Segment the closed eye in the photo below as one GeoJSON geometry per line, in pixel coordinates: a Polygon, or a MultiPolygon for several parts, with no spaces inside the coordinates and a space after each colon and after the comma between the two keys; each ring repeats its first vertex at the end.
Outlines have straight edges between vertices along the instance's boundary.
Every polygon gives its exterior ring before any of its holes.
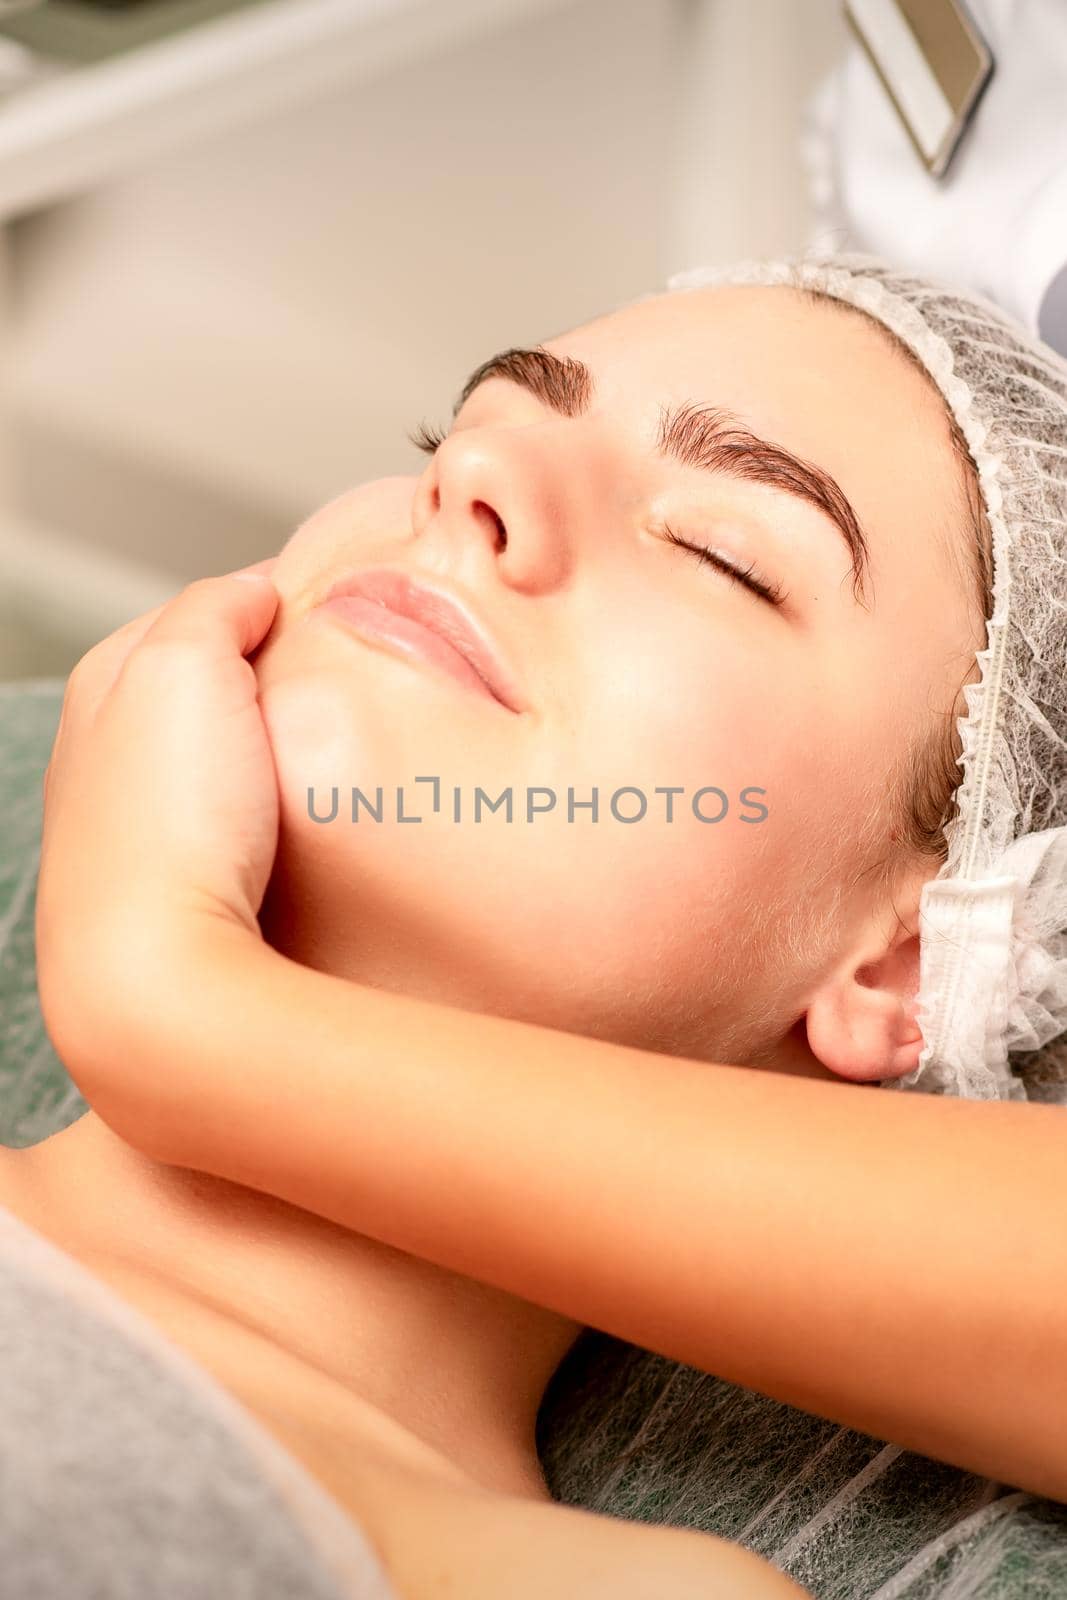
{"type": "Polygon", "coordinates": [[[788,594],[780,585],[770,584],[755,576],[755,567],[741,568],[714,551],[682,539],[668,526],[664,524],[664,532],[669,541],[693,553],[700,563],[708,563],[774,606],[782,606],[788,594]]]}
{"type": "MultiPolygon", "coordinates": [[[[777,607],[783,605],[788,593],[779,585],[769,584],[755,576],[755,566],[743,569],[706,547],[693,544],[681,538],[668,526],[664,524],[664,532],[670,542],[693,553],[700,563],[710,565],[767,602],[777,607]]],[[[407,436],[418,449],[428,454],[435,454],[446,436],[434,427],[421,423],[407,436]]]]}

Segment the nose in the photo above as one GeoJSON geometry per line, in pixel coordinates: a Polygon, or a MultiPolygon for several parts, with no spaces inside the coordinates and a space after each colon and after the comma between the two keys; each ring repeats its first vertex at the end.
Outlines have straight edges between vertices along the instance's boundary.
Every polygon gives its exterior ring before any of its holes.
{"type": "Polygon", "coordinates": [[[414,534],[428,542],[440,541],[459,565],[484,563],[487,551],[496,563],[496,577],[519,590],[536,593],[565,585],[578,558],[581,530],[588,525],[589,500],[592,496],[580,441],[574,437],[582,423],[563,420],[522,426],[463,427],[442,441],[417,484],[412,509],[414,534]]]}

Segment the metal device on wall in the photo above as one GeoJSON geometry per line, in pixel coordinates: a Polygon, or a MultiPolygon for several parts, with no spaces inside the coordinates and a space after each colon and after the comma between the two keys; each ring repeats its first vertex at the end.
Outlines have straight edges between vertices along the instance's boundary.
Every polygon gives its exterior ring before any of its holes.
{"type": "Polygon", "coordinates": [[[959,0],[845,0],[845,15],[884,85],[921,160],[935,178],[945,176],[994,70],[993,54],[974,21],[959,0]]]}
{"type": "Polygon", "coordinates": [[[966,14],[960,0],[843,0],[842,13],[853,21],[846,52],[825,77],[808,105],[802,142],[812,207],[809,247],[860,250],[981,294],[997,303],[1062,355],[1067,351],[1067,0],[967,0],[966,14]],[[997,64],[982,80],[975,52],[980,44],[997,64]],[[950,82],[947,64],[950,38],[960,46],[950,82]],[[950,33],[951,14],[968,22],[966,36],[950,33]],[[937,18],[944,24],[939,43],[929,44],[937,18]]]}

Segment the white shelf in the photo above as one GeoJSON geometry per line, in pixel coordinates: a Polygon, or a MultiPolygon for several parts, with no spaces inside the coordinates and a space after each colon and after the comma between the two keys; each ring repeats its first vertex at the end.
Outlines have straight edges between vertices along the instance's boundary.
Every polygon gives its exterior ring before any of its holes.
{"type": "Polygon", "coordinates": [[[0,100],[0,221],[134,172],[169,150],[305,103],[315,97],[526,17],[560,8],[573,0],[265,0],[105,61],[59,70],[47,63],[44,74],[0,100]]]}

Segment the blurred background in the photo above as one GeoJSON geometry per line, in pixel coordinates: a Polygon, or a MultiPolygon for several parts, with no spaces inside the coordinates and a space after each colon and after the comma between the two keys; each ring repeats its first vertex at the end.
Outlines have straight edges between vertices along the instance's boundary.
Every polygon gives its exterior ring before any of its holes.
{"type": "Polygon", "coordinates": [[[704,261],[802,248],[811,223],[798,139],[804,103],[847,41],[840,0],[111,0],[49,0],[0,7],[0,681],[66,674],[91,643],[190,582],[274,554],[302,519],[349,485],[426,465],[404,435],[422,419],[445,426],[463,377],[497,348],[544,339],[661,284],[669,272],[704,261]]]}

